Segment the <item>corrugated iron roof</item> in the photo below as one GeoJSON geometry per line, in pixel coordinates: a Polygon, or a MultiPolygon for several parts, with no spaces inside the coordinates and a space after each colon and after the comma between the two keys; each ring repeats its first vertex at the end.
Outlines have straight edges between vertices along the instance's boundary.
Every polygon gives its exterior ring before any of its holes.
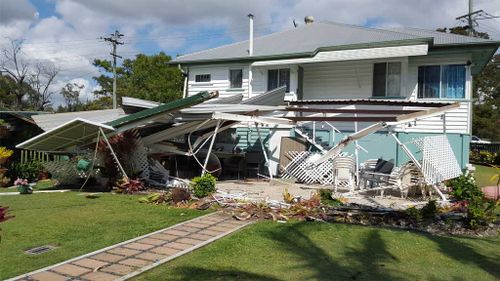
{"type": "Polygon", "coordinates": [[[488,40],[421,29],[411,28],[378,29],[352,25],[336,23],[325,21],[305,25],[279,32],[255,38],[253,43],[254,48],[252,57],[248,55],[248,40],[180,56],[174,59],[171,63],[198,63],[212,61],[247,60],[253,61],[267,59],[310,57],[320,50],[327,49],[341,50],[346,49],[351,49],[356,46],[372,47],[410,44],[410,42],[432,42],[434,46],[453,45],[463,45],[483,43],[498,44],[498,41],[488,40]]]}
{"type": "Polygon", "coordinates": [[[138,112],[106,123],[108,125],[117,128],[143,120],[154,118],[156,116],[167,113],[171,111],[175,111],[184,108],[197,104],[214,97],[218,96],[218,92],[209,92],[211,93],[205,91],[189,97],[182,99],[177,100],[148,109],[143,110],[138,112]]]}
{"type": "Polygon", "coordinates": [[[405,33],[405,34],[409,34],[420,37],[430,37],[434,38],[433,44],[436,46],[445,45],[463,44],[480,43],[492,43],[496,42],[492,40],[473,37],[461,35],[453,34],[431,30],[427,30],[423,29],[406,27],[400,27],[396,28],[392,28],[387,30],[405,33]]]}
{"type": "Polygon", "coordinates": [[[386,42],[412,40],[429,41],[430,39],[419,36],[393,31],[329,22],[318,22],[316,23],[303,25],[298,27],[275,33],[255,38],[254,45],[253,56],[249,56],[247,52],[248,48],[248,41],[244,41],[198,52],[177,57],[171,62],[178,63],[193,61],[198,61],[231,59],[242,58],[249,59],[295,54],[307,54],[311,55],[320,48],[340,46],[347,46],[361,44],[372,44],[378,42],[386,42]]]}

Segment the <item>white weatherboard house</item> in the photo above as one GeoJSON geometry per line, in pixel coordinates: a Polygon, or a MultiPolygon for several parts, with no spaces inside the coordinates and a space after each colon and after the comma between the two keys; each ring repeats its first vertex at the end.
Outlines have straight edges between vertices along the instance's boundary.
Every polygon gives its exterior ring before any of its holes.
{"type": "MultiPolygon", "coordinates": [[[[471,130],[472,102],[472,76],[480,73],[499,46],[500,42],[413,28],[401,28],[386,30],[327,22],[313,22],[309,20],[304,25],[284,31],[244,41],[177,57],[172,63],[179,65],[187,75],[186,79],[185,96],[190,96],[201,91],[218,91],[222,97],[240,94],[246,99],[281,86],[286,86],[286,99],[292,105],[312,105],[325,108],[347,108],[360,109],[369,104],[371,108],[386,109],[388,104],[400,104],[403,110],[409,103],[439,103],[460,102],[460,107],[440,116],[426,118],[397,127],[398,139],[408,142],[422,136],[446,133],[458,161],[463,168],[467,165],[471,130]]],[[[398,165],[408,160],[393,139],[384,132],[379,132],[362,139],[359,144],[366,150],[359,153],[360,160],[375,158],[393,159],[398,165]]],[[[304,130],[314,131],[313,140],[324,146],[331,146],[340,140],[343,135],[365,127],[370,123],[330,122],[326,125],[313,122],[304,125],[304,130]]],[[[277,161],[281,136],[294,136],[297,131],[285,126],[269,128],[268,145],[272,156],[273,170],[277,171],[277,161]]],[[[238,127],[237,132],[243,139],[248,138],[250,128],[238,127]]],[[[250,28],[252,34],[252,18],[250,28]]]]}

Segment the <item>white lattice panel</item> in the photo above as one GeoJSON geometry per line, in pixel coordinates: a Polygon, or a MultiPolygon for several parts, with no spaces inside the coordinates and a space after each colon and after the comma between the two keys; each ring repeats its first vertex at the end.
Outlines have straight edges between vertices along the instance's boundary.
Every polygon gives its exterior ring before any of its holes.
{"type": "Polygon", "coordinates": [[[422,161],[422,170],[426,183],[431,184],[436,184],[449,179],[457,177],[461,175],[461,169],[450,145],[448,139],[445,135],[439,135],[437,136],[430,136],[421,138],[414,141],[415,145],[421,150],[423,156],[422,161]]]}
{"type": "Polygon", "coordinates": [[[292,160],[284,169],[282,177],[283,179],[295,178],[297,181],[310,184],[317,183],[325,185],[333,184],[333,170],[332,161],[326,161],[321,164],[317,166],[312,166],[312,162],[323,155],[319,152],[299,151],[301,152],[294,151],[290,151],[286,153],[292,160]]]}

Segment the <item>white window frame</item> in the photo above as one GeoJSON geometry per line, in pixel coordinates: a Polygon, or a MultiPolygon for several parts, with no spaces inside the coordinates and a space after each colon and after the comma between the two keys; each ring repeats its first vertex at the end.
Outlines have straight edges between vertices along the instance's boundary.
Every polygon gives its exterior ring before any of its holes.
{"type": "Polygon", "coordinates": [[[417,99],[424,100],[434,100],[447,101],[445,100],[452,101],[463,101],[469,99],[469,86],[468,84],[470,72],[470,68],[467,63],[461,62],[451,62],[449,63],[438,63],[440,64],[433,63],[429,63],[425,64],[417,65],[416,73],[417,77],[416,76],[417,84],[417,91],[416,95],[417,99]],[[464,93],[464,98],[456,98],[456,99],[444,97],[442,95],[442,70],[443,66],[448,66],[451,65],[464,65],[465,69],[464,93]],[[423,97],[419,97],[419,93],[421,85],[420,85],[418,76],[420,67],[428,67],[431,66],[439,66],[439,97],[433,97],[429,98],[423,97]]]}
{"type": "MultiPolygon", "coordinates": [[[[278,73],[277,80],[278,78],[278,83],[279,85],[280,78],[280,70],[287,69],[289,72],[289,82],[288,80],[289,87],[288,91],[285,93],[289,93],[293,92],[292,89],[292,68],[288,66],[287,67],[271,68],[266,69],[266,91],[269,91],[274,89],[269,89],[269,71],[274,70],[276,70],[278,73]]],[[[281,86],[278,86],[278,87],[279,88],[281,86]]]]}
{"type": "Polygon", "coordinates": [[[389,61],[376,61],[372,63],[372,80],[371,97],[374,98],[399,98],[403,97],[402,92],[404,91],[403,87],[404,83],[403,83],[405,75],[405,70],[404,72],[405,64],[403,61],[397,60],[391,60],[389,61]],[[399,94],[396,96],[389,96],[387,95],[388,83],[388,68],[390,63],[399,63],[400,65],[399,94]],[[381,63],[385,63],[386,67],[385,84],[385,95],[381,96],[376,96],[374,95],[373,78],[374,74],[375,64],[379,64],[381,63]]]}
{"type": "Polygon", "coordinates": [[[243,89],[243,73],[243,68],[230,68],[228,71],[229,89],[234,90],[239,90],[243,89]],[[231,78],[231,71],[235,71],[233,70],[237,70],[241,71],[241,87],[234,87],[230,84],[232,83],[231,78]]]}
{"type": "Polygon", "coordinates": [[[194,82],[197,83],[202,83],[200,84],[206,83],[210,83],[212,82],[211,77],[212,79],[211,74],[212,73],[202,73],[198,74],[195,74],[194,78],[194,82]],[[204,76],[207,75],[209,76],[209,81],[197,81],[196,77],[197,78],[199,76],[204,76]]]}

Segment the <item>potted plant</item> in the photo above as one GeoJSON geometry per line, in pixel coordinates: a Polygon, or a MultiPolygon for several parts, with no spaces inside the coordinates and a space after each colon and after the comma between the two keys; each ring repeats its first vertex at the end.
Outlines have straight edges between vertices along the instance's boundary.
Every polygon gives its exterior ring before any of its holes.
{"type": "Polygon", "coordinates": [[[14,185],[16,185],[18,190],[20,194],[31,194],[33,191],[32,187],[29,184],[27,179],[22,179],[18,178],[14,183],[14,185]]]}
{"type": "Polygon", "coordinates": [[[0,149],[0,165],[3,165],[7,160],[7,159],[11,157],[13,153],[13,150],[11,150],[5,147],[1,146],[0,149]]]}

